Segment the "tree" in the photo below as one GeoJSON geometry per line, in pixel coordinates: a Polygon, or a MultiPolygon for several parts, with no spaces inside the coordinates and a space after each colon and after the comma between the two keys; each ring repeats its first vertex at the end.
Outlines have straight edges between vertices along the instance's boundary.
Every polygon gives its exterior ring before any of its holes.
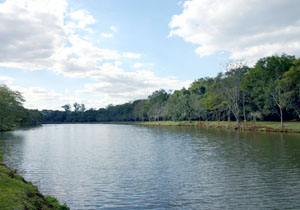
{"type": "Polygon", "coordinates": [[[194,115],[196,115],[199,121],[202,119],[208,120],[207,119],[207,108],[204,103],[204,99],[200,96],[197,94],[192,92],[189,98],[190,108],[191,108],[194,115]]]}
{"type": "Polygon", "coordinates": [[[145,117],[146,113],[145,105],[146,101],[147,100],[140,100],[136,101],[136,102],[133,109],[133,115],[135,119],[135,121],[140,120],[142,120],[144,122],[145,117]]]}
{"type": "Polygon", "coordinates": [[[81,106],[80,107],[80,103],[79,105],[76,101],[73,105],[74,107],[74,111],[77,112],[79,111],[81,106]]]}
{"type": "Polygon", "coordinates": [[[80,106],[80,110],[81,112],[85,112],[86,109],[85,104],[81,104],[80,106]]]}
{"type": "Polygon", "coordinates": [[[182,105],[180,97],[181,93],[181,91],[180,90],[176,90],[168,99],[166,103],[166,110],[168,117],[172,119],[174,121],[180,120],[182,119],[182,115],[184,114],[182,105]]]}
{"type": "Polygon", "coordinates": [[[226,100],[225,100],[223,87],[222,84],[223,78],[222,80],[223,74],[221,73],[219,73],[215,79],[214,77],[213,83],[210,84],[207,91],[204,102],[205,105],[209,111],[213,111],[215,114],[215,118],[217,121],[219,126],[219,122],[221,117],[221,113],[226,110],[226,108],[228,104],[226,100]]]}
{"type": "Polygon", "coordinates": [[[25,101],[24,100],[21,94],[17,91],[13,91],[3,84],[1,87],[0,85],[0,131],[10,130],[18,126],[24,115],[25,110],[21,104],[25,101]]]}
{"type": "Polygon", "coordinates": [[[149,104],[149,109],[148,113],[149,119],[154,119],[155,121],[159,121],[161,116],[163,106],[164,106],[168,98],[168,94],[165,90],[161,89],[161,90],[156,91],[151,94],[148,98],[149,104]]]}
{"type": "Polygon", "coordinates": [[[238,125],[239,123],[240,125],[240,115],[241,105],[243,106],[243,110],[244,120],[246,120],[245,105],[245,92],[242,87],[242,83],[244,79],[245,74],[249,71],[249,67],[245,66],[243,63],[239,62],[238,63],[234,63],[230,66],[229,67],[225,74],[225,78],[221,81],[223,87],[225,99],[227,100],[229,109],[230,109],[236,119],[238,125]]]}
{"type": "Polygon", "coordinates": [[[70,112],[71,108],[71,105],[69,104],[65,104],[67,105],[63,105],[62,107],[65,111],[66,112],[70,112]]]}
{"type": "Polygon", "coordinates": [[[259,60],[255,66],[256,71],[259,77],[256,79],[262,80],[262,86],[266,95],[265,99],[265,107],[270,111],[274,105],[277,107],[276,112],[280,117],[281,125],[283,128],[283,112],[286,107],[286,101],[284,96],[284,92],[280,83],[281,79],[282,79],[285,72],[289,70],[292,65],[292,63],[295,59],[294,56],[283,55],[281,56],[272,56],[263,58],[259,60]]]}
{"type": "Polygon", "coordinates": [[[289,71],[285,72],[281,81],[280,80],[280,85],[284,92],[283,97],[286,103],[288,109],[291,110],[295,111],[298,116],[299,120],[300,118],[300,59],[294,60],[293,65],[293,66],[290,67],[289,71]]]}
{"type": "Polygon", "coordinates": [[[190,106],[193,110],[193,113],[197,116],[199,120],[203,119],[208,120],[208,110],[205,104],[205,99],[209,93],[208,91],[211,86],[214,82],[215,81],[211,78],[205,77],[207,78],[201,78],[196,81],[193,82],[191,86],[188,90],[191,92],[190,99],[190,106]]]}

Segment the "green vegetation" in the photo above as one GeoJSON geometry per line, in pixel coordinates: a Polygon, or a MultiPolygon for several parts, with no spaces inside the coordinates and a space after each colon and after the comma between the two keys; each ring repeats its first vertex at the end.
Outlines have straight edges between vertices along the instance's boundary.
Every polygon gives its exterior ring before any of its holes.
{"type": "Polygon", "coordinates": [[[126,124],[132,124],[150,126],[188,126],[203,127],[222,128],[240,130],[262,131],[277,132],[285,132],[300,133],[300,122],[286,122],[284,128],[281,128],[281,123],[279,122],[265,122],[265,121],[253,123],[246,122],[248,123],[241,122],[240,125],[226,121],[203,121],[199,122],[195,121],[153,121],[149,122],[130,122],[126,124]]]}
{"type": "Polygon", "coordinates": [[[2,162],[2,158],[0,153],[0,210],[24,209],[37,210],[43,209],[44,210],[52,209],[65,210],[70,209],[64,205],[59,204],[55,198],[48,196],[44,196],[39,192],[37,188],[29,182],[27,182],[19,175],[14,171],[10,169],[4,164],[2,162]]]}
{"type": "Polygon", "coordinates": [[[17,127],[26,126],[35,126],[41,124],[42,120],[42,116],[40,112],[37,110],[31,110],[25,109],[21,104],[25,101],[19,92],[10,90],[8,87],[4,86],[0,86],[0,132],[2,131],[6,131],[11,130],[17,127]]]}
{"type": "Polygon", "coordinates": [[[173,124],[178,124],[175,121],[187,121],[195,123],[197,121],[208,125],[207,121],[215,121],[218,127],[225,124],[229,128],[227,124],[240,127],[247,127],[244,125],[256,124],[256,125],[280,129],[282,131],[293,129],[299,130],[297,123],[293,124],[284,121],[296,121],[300,119],[300,59],[296,59],[295,56],[284,55],[280,56],[271,56],[260,59],[253,67],[249,67],[242,62],[238,62],[228,65],[227,69],[225,73],[220,73],[214,78],[201,78],[193,82],[189,88],[167,92],[164,90],[158,90],[153,93],[146,99],[113,106],[109,105],[107,108],[93,109],[86,110],[84,104],[74,103],[74,111],[71,111],[71,105],[66,105],[62,106],[66,111],[43,110],[43,123],[65,123],[88,122],[153,122],[170,121],[174,121],[173,124]],[[278,128],[278,123],[272,123],[271,122],[280,122],[278,128]],[[259,120],[266,122],[257,122],[259,120]]]}
{"type": "Polygon", "coordinates": [[[76,103],[72,104],[74,108],[71,112],[71,105],[67,104],[62,106],[64,111],[45,110],[41,111],[25,109],[22,105],[24,100],[19,92],[13,91],[5,86],[0,86],[0,131],[12,130],[17,127],[35,125],[43,123],[80,123],[87,122],[91,123],[102,122],[142,122],[181,121],[198,122],[202,122],[203,125],[209,121],[216,122],[218,127],[226,124],[227,127],[245,127],[249,128],[252,123],[260,126],[271,127],[266,129],[272,130],[280,128],[281,131],[299,130],[297,126],[292,125],[285,121],[296,121],[300,119],[300,59],[297,59],[293,56],[283,55],[281,56],[273,56],[262,58],[251,68],[241,62],[234,63],[229,65],[225,73],[219,73],[215,78],[201,78],[193,82],[189,88],[173,91],[158,90],[154,92],[146,99],[134,101],[119,105],[110,105],[105,108],[86,110],[85,105],[76,103]],[[273,124],[270,122],[279,122],[280,126],[273,124]],[[262,126],[257,120],[265,121],[262,126]],[[237,124],[232,124],[233,120],[237,124]]]}

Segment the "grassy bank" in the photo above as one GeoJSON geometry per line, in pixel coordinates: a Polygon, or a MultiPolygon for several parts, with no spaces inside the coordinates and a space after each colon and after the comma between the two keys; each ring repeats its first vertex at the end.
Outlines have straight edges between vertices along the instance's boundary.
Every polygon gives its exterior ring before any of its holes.
{"type": "Polygon", "coordinates": [[[38,190],[36,186],[32,185],[32,183],[26,181],[19,175],[13,170],[7,167],[2,161],[2,156],[0,153],[0,210],[11,210],[15,209],[22,210],[28,209],[33,210],[41,210],[39,209],[45,210],[52,209],[65,210],[70,209],[63,205],[59,204],[55,198],[48,196],[43,196],[38,190]]]}
{"type": "Polygon", "coordinates": [[[153,121],[149,122],[139,122],[129,123],[132,124],[142,125],[155,126],[189,126],[202,127],[223,128],[239,130],[257,131],[276,132],[285,132],[300,133],[300,122],[285,122],[284,124],[284,128],[280,128],[280,122],[259,122],[253,123],[255,122],[249,122],[245,123],[243,122],[239,125],[236,124],[236,122],[220,121],[221,122],[211,121],[200,121],[202,122],[194,121],[191,122],[187,121],[153,121]]]}

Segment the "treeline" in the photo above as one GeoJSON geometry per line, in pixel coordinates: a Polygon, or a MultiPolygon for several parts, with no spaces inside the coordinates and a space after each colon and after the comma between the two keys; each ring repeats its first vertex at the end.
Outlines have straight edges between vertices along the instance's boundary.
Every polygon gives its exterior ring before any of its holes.
{"type": "Polygon", "coordinates": [[[97,110],[93,109],[86,110],[84,104],[74,103],[74,111],[71,111],[71,105],[63,105],[64,111],[42,110],[44,124],[45,123],[103,122],[116,121],[150,121],[171,120],[175,121],[184,120],[214,121],[229,120],[234,120],[238,124],[242,121],[256,121],[257,119],[269,121],[281,121],[281,126],[285,120],[300,120],[300,59],[285,54],[281,56],[273,56],[262,58],[251,68],[241,62],[230,65],[227,69],[225,73],[220,73],[214,78],[206,77],[194,81],[188,89],[183,89],[172,92],[167,92],[164,90],[159,90],[152,93],[146,100],[138,100],[120,105],[110,105],[106,108],[101,108],[97,110]]]}
{"type": "Polygon", "coordinates": [[[39,125],[42,123],[42,114],[37,110],[31,110],[24,108],[22,104],[24,100],[20,93],[16,91],[13,91],[6,86],[1,84],[0,89],[0,132],[2,131],[6,131],[11,130],[18,127],[30,126],[34,126],[39,125]]]}

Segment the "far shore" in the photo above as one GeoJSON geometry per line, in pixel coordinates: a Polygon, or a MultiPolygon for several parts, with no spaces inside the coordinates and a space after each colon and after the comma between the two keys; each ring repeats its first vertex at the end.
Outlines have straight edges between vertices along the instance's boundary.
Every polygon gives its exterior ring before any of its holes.
{"type": "Polygon", "coordinates": [[[187,126],[200,127],[219,128],[235,130],[244,131],[252,131],[269,132],[273,132],[296,133],[300,133],[300,122],[286,122],[285,121],[283,129],[282,127],[281,129],[280,122],[268,121],[263,121],[251,122],[253,121],[246,122],[242,122],[238,125],[236,122],[232,121],[231,122],[225,121],[194,121],[188,122],[190,121],[148,121],[146,122],[106,122],[109,124],[129,124],[149,126],[187,126]]]}
{"type": "Polygon", "coordinates": [[[113,124],[132,125],[155,126],[186,126],[199,127],[218,128],[235,130],[244,131],[249,131],[270,132],[293,133],[300,133],[300,121],[292,121],[284,122],[284,126],[285,127],[281,128],[281,122],[269,121],[260,121],[254,122],[252,121],[242,122],[238,125],[235,121],[218,121],[220,122],[214,121],[143,121],[145,122],[139,121],[113,121],[109,122],[78,122],[58,123],[52,122],[54,123],[45,123],[45,125],[50,124],[113,124]]]}

